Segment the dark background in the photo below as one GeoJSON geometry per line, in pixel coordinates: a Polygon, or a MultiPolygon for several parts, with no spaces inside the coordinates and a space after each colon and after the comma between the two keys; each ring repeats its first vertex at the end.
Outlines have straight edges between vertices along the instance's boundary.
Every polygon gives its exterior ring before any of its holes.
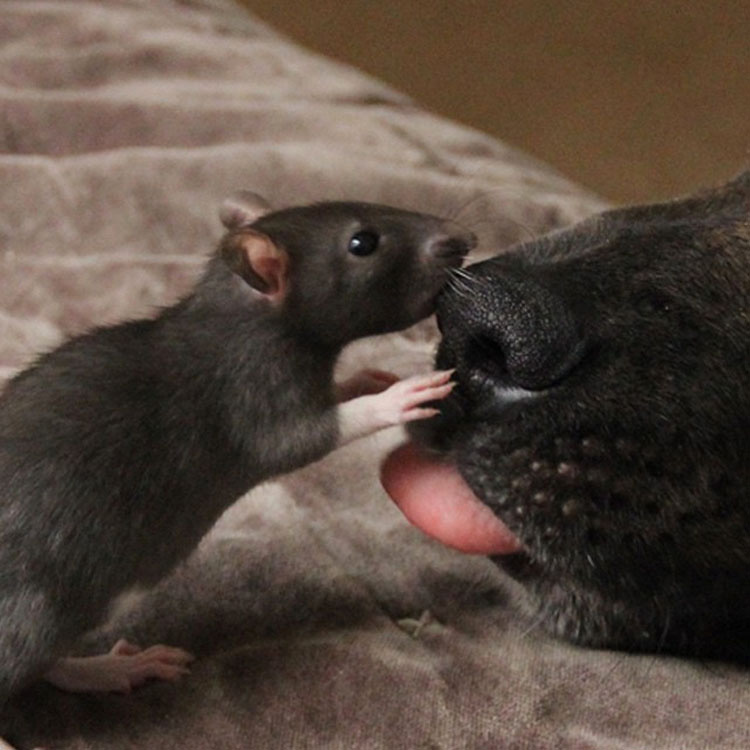
{"type": "Polygon", "coordinates": [[[351,64],[397,87],[431,110],[488,132],[546,161],[566,175],[619,203],[670,197],[726,178],[750,165],[750,2],[738,0],[695,2],[684,0],[625,1],[605,0],[452,0],[243,0],[248,7],[279,30],[309,48],[351,64]]]}

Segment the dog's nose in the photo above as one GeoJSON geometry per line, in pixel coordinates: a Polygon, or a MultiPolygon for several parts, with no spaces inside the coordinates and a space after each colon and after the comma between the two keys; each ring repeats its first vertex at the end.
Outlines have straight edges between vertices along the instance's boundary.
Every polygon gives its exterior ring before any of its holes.
{"type": "Polygon", "coordinates": [[[456,366],[469,372],[478,372],[503,386],[515,386],[528,390],[542,390],[562,380],[577,364],[584,352],[584,341],[572,312],[560,297],[534,278],[532,272],[493,259],[464,269],[441,295],[438,304],[438,320],[444,337],[443,346],[456,366]]]}

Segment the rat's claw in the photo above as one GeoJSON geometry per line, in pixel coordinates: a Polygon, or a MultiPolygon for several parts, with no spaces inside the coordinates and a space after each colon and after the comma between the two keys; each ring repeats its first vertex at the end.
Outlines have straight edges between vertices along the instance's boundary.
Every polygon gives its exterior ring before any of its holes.
{"type": "Polygon", "coordinates": [[[432,401],[437,401],[447,397],[455,386],[456,383],[450,382],[447,384],[435,387],[428,387],[405,394],[404,406],[408,409],[417,405],[432,401]]]}
{"type": "Polygon", "coordinates": [[[456,385],[449,379],[453,371],[441,371],[427,375],[413,377],[396,383],[382,393],[371,398],[377,399],[377,417],[383,426],[394,425],[431,417],[439,413],[437,409],[425,405],[446,398],[456,385]]]}
{"type": "Polygon", "coordinates": [[[390,388],[386,393],[390,394],[399,399],[403,415],[410,412],[413,408],[431,401],[438,401],[448,396],[455,386],[455,382],[449,380],[454,370],[435,372],[425,376],[417,376],[401,381],[390,388]]]}
{"type": "Polygon", "coordinates": [[[447,384],[456,369],[449,370],[443,370],[432,372],[426,375],[420,375],[411,377],[401,381],[405,384],[413,384],[416,390],[439,386],[443,384],[447,384]]]}
{"type": "Polygon", "coordinates": [[[403,418],[402,420],[404,423],[433,417],[439,415],[440,411],[434,408],[415,408],[403,413],[403,418]]]}

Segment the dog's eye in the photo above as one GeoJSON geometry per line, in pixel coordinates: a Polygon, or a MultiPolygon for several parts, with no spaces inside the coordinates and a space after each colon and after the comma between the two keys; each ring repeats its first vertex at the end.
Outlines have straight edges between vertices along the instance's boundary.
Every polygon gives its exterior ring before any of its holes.
{"type": "Polygon", "coordinates": [[[357,256],[366,256],[371,254],[377,249],[379,242],[379,237],[376,233],[368,231],[359,231],[350,238],[348,245],[348,251],[357,256]]]}

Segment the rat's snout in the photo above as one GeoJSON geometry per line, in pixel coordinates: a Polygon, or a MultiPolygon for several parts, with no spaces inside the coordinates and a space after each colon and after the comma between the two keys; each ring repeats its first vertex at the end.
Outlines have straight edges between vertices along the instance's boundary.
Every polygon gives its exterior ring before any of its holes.
{"type": "Polygon", "coordinates": [[[477,246],[477,238],[475,234],[456,224],[449,223],[443,231],[434,237],[427,243],[426,252],[427,256],[459,266],[468,253],[477,246]]]}
{"type": "Polygon", "coordinates": [[[441,350],[444,361],[439,366],[456,366],[460,376],[485,384],[489,382],[501,389],[516,388],[532,391],[545,389],[565,378],[580,360],[584,350],[584,341],[572,312],[561,298],[522,270],[495,268],[491,261],[469,267],[457,275],[438,299],[438,321],[444,336],[441,350]]]}

